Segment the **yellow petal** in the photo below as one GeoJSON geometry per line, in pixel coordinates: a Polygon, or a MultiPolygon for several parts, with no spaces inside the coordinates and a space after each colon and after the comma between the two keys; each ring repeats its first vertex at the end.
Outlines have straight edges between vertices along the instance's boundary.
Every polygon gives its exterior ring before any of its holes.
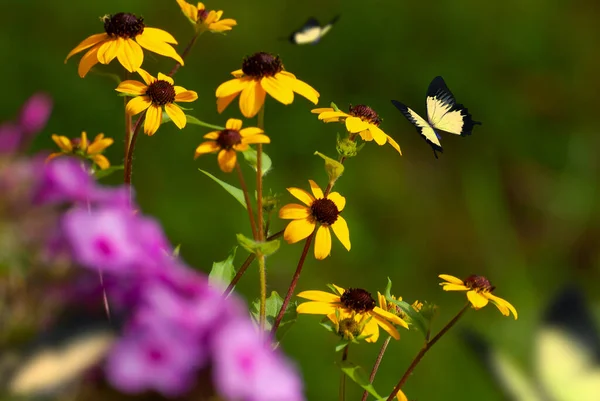
{"type": "Polygon", "coordinates": [[[151,100],[150,100],[149,96],[139,96],[130,100],[127,104],[126,108],[126,112],[130,115],[136,115],[145,110],[149,108],[152,104],[151,100]]]}
{"type": "Polygon", "coordinates": [[[396,397],[398,401],[408,401],[408,399],[406,395],[404,394],[402,390],[399,390],[396,397]]]}
{"type": "Polygon", "coordinates": [[[156,78],[155,78],[146,71],[143,69],[139,68],[137,71],[138,75],[139,74],[146,84],[147,85],[149,85],[155,82],[156,82],[156,78]]]}
{"type": "Polygon", "coordinates": [[[217,98],[217,109],[218,113],[222,113],[227,106],[237,97],[238,93],[235,93],[231,95],[226,97],[217,98]]]}
{"type": "Polygon", "coordinates": [[[325,258],[330,255],[331,249],[331,233],[329,227],[322,224],[318,229],[316,234],[314,248],[314,255],[317,260],[321,260],[325,258]]]}
{"type": "Polygon", "coordinates": [[[458,278],[450,275],[444,274],[442,274],[438,276],[438,277],[450,283],[460,285],[464,285],[464,282],[458,278]]]}
{"type": "Polygon", "coordinates": [[[392,138],[388,135],[387,136],[387,141],[401,156],[402,154],[399,144],[392,138]]]}
{"type": "Polygon", "coordinates": [[[286,228],[284,232],[284,239],[290,244],[295,243],[309,236],[313,232],[315,227],[315,223],[310,221],[307,219],[303,219],[299,220],[294,220],[289,223],[286,228]]]}
{"type": "Polygon", "coordinates": [[[121,49],[123,45],[123,39],[119,37],[107,40],[102,44],[98,50],[98,61],[103,64],[109,64],[117,55],[117,54],[121,49]]]}
{"type": "Polygon", "coordinates": [[[193,91],[187,91],[186,89],[186,91],[176,94],[175,99],[176,102],[190,102],[194,101],[198,99],[198,95],[197,92],[193,91]]]}
{"type": "Polygon", "coordinates": [[[304,97],[313,103],[317,105],[320,95],[316,90],[309,85],[302,81],[297,79],[295,79],[292,86],[292,90],[297,93],[304,97]]]}
{"type": "Polygon", "coordinates": [[[348,114],[341,111],[333,111],[333,109],[327,111],[325,111],[319,114],[318,119],[320,120],[336,118],[345,118],[350,117],[348,114]]]}
{"type": "Polygon", "coordinates": [[[139,95],[145,95],[147,90],[148,86],[138,81],[132,80],[127,80],[121,82],[115,90],[119,92],[138,96],[139,95]]]}
{"type": "Polygon", "coordinates": [[[87,150],[87,153],[92,155],[103,151],[114,143],[114,140],[111,138],[102,138],[98,139],[98,136],[94,141],[94,142],[90,144],[87,150]]]}
{"type": "Polygon", "coordinates": [[[89,141],[88,143],[87,133],[84,131],[82,131],[81,136],[79,147],[81,150],[86,151],[88,147],[89,141]]]}
{"type": "Polygon", "coordinates": [[[165,105],[165,110],[167,114],[179,129],[183,129],[186,125],[186,117],[183,111],[180,107],[176,105],[171,103],[165,105]]]}
{"type": "Polygon", "coordinates": [[[315,199],[311,194],[304,190],[299,188],[293,187],[289,187],[291,188],[287,188],[288,192],[293,196],[308,206],[311,206],[315,199]]]}
{"type": "Polygon", "coordinates": [[[324,198],[324,195],[322,191],[318,185],[312,180],[309,180],[309,185],[310,183],[311,190],[315,198],[318,199],[324,198]]]}
{"type": "Polygon", "coordinates": [[[378,316],[374,315],[373,320],[391,336],[395,339],[398,340],[400,339],[400,335],[396,328],[390,323],[386,320],[381,318],[378,316]]]}
{"type": "Polygon", "coordinates": [[[316,108],[311,110],[311,113],[318,114],[320,114],[324,112],[332,112],[335,110],[332,108],[316,108]]]}
{"type": "Polygon", "coordinates": [[[265,144],[270,143],[270,138],[267,136],[262,134],[259,134],[255,135],[249,136],[242,138],[242,144],[259,144],[257,143],[265,144]]]}
{"type": "Polygon", "coordinates": [[[249,84],[242,90],[240,98],[240,109],[243,115],[247,118],[252,118],[258,113],[260,109],[264,104],[266,93],[260,84],[256,81],[249,81],[249,84]]]}
{"type": "Polygon", "coordinates": [[[364,141],[371,141],[373,140],[373,136],[369,129],[368,131],[368,129],[361,131],[359,134],[364,141]]]}
{"type": "Polygon", "coordinates": [[[242,143],[234,145],[233,148],[235,151],[239,151],[243,152],[249,149],[249,144],[245,143],[242,142],[242,143]]]}
{"type": "Polygon", "coordinates": [[[160,72],[159,71],[157,78],[159,80],[167,82],[172,85],[174,85],[174,81],[173,78],[166,75],[160,72]]]}
{"type": "Polygon", "coordinates": [[[482,294],[476,291],[472,290],[467,292],[467,297],[475,309],[479,309],[487,305],[488,303],[488,299],[482,294]]]}
{"type": "Polygon", "coordinates": [[[227,97],[240,92],[250,84],[250,82],[253,82],[251,78],[237,78],[230,80],[223,83],[216,89],[216,97],[219,98],[227,97]]]}
{"type": "Polygon", "coordinates": [[[251,135],[261,134],[265,132],[261,129],[256,127],[249,127],[247,128],[241,129],[239,132],[242,137],[253,136],[251,135]]]}
{"type": "Polygon", "coordinates": [[[442,284],[442,289],[445,291],[469,291],[469,288],[463,285],[454,284],[450,283],[440,283],[441,286],[442,284]]]}
{"type": "Polygon", "coordinates": [[[346,222],[344,218],[338,215],[337,220],[330,226],[336,236],[347,250],[350,251],[351,245],[349,235],[349,230],[346,222]]]}
{"type": "Polygon", "coordinates": [[[195,155],[194,157],[196,158],[203,154],[212,153],[217,151],[221,148],[220,147],[215,141],[208,141],[201,144],[196,148],[195,155]]]}
{"type": "Polygon", "coordinates": [[[380,308],[387,311],[387,301],[384,295],[382,294],[378,291],[377,293],[378,301],[380,308]]]}
{"type": "Polygon", "coordinates": [[[387,136],[384,131],[383,132],[380,128],[373,124],[369,124],[369,130],[372,134],[373,138],[378,145],[384,145],[387,141],[387,136]]]}
{"type": "MultiPolygon", "coordinates": [[[[331,303],[340,303],[340,296],[336,295],[329,292],[313,290],[308,291],[304,291],[297,294],[297,298],[298,297],[306,299],[313,301],[317,301],[331,303]]],[[[340,304],[335,306],[341,306],[340,304]]]]}
{"type": "Polygon", "coordinates": [[[183,66],[184,62],[182,58],[178,55],[174,48],[169,44],[158,40],[150,33],[145,30],[142,34],[136,36],[135,39],[139,45],[146,49],[161,55],[166,56],[172,58],[177,61],[183,66]]]}
{"type": "Polygon", "coordinates": [[[366,324],[363,330],[362,334],[365,335],[370,335],[370,337],[366,338],[365,342],[373,343],[377,342],[379,335],[379,327],[375,319],[371,318],[366,324]]]}
{"type": "Polygon", "coordinates": [[[505,300],[494,295],[490,293],[491,294],[487,294],[488,299],[497,306],[500,311],[506,316],[510,315],[509,314],[508,311],[512,312],[513,315],[516,321],[518,319],[518,315],[516,310],[512,304],[505,300]]]}
{"type": "Polygon", "coordinates": [[[131,72],[137,71],[141,67],[144,58],[143,51],[139,44],[131,39],[126,39],[123,43],[117,55],[119,61],[124,68],[131,72]]]}
{"type": "Polygon", "coordinates": [[[336,290],[340,295],[344,295],[343,294],[345,291],[345,289],[334,284],[331,284],[336,290]]]}
{"type": "Polygon", "coordinates": [[[183,0],[177,0],[177,2],[185,16],[186,16],[195,22],[198,20],[198,9],[195,5],[190,4],[183,0]]]}
{"type": "Polygon", "coordinates": [[[310,301],[299,304],[296,310],[298,312],[296,313],[327,315],[331,313],[335,312],[336,307],[330,304],[321,302],[314,302],[310,301]]]}
{"type": "Polygon", "coordinates": [[[381,308],[376,306],[372,311],[373,313],[386,320],[390,322],[403,327],[408,328],[408,325],[404,320],[397,316],[381,308]]]}
{"type": "Polygon", "coordinates": [[[97,53],[99,48],[102,44],[101,42],[93,47],[82,57],[78,66],[78,73],[81,78],[85,77],[85,76],[89,71],[92,67],[98,63],[97,53]]]}
{"type": "Polygon", "coordinates": [[[356,133],[369,129],[370,124],[364,121],[357,117],[351,116],[345,120],[347,131],[351,133],[356,133]]]}
{"type": "Polygon", "coordinates": [[[283,104],[287,105],[293,103],[294,95],[292,90],[282,82],[278,80],[274,77],[265,77],[260,81],[263,89],[276,100],[283,104]]]}
{"type": "Polygon", "coordinates": [[[100,169],[104,170],[110,167],[110,163],[108,159],[103,155],[100,154],[96,154],[91,157],[91,159],[100,169]]]}
{"type": "MultiPolygon", "coordinates": [[[[144,125],[144,133],[148,135],[154,135],[160,126],[162,121],[162,108],[159,106],[151,104],[147,109],[144,125]]],[[[144,97],[139,97],[132,100],[138,99],[144,97]]]]}
{"type": "Polygon", "coordinates": [[[169,33],[163,30],[157,28],[145,27],[144,28],[144,34],[145,34],[149,35],[155,39],[155,40],[173,44],[178,44],[178,43],[174,37],[169,33]]]}
{"type": "Polygon", "coordinates": [[[339,212],[343,211],[344,207],[345,207],[346,201],[345,197],[344,197],[337,192],[332,192],[326,197],[329,199],[335,204],[339,212]]]}
{"type": "Polygon", "coordinates": [[[84,40],[73,49],[67,56],[64,62],[66,63],[68,59],[72,56],[97,44],[105,40],[109,39],[109,35],[105,33],[96,34],[92,35],[84,40]]]}
{"type": "Polygon", "coordinates": [[[284,206],[279,210],[279,217],[283,219],[307,219],[310,215],[310,210],[306,206],[297,204],[288,204],[284,206]]]}
{"type": "Polygon", "coordinates": [[[204,135],[203,138],[207,139],[211,139],[214,140],[218,139],[220,132],[221,131],[213,131],[209,133],[204,135]]]}
{"type": "Polygon", "coordinates": [[[243,70],[241,69],[237,69],[239,70],[232,71],[231,74],[232,75],[237,78],[243,77],[244,75],[243,70]]]}
{"type": "Polygon", "coordinates": [[[66,152],[72,152],[73,148],[70,139],[65,136],[61,136],[53,134],[51,137],[52,139],[60,149],[66,152]]]}
{"type": "Polygon", "coordinates": [[[223,172],[227,172],[228,173],[232,171],[235,167],[237,161],[236,152],[233,150],[226,150],[224,149],[219,152],[218,157],[218,162],[219,166],[223,172]]]}
{"type": "Polygon", "coordinates": [[[242,125],[242,121],[238,119],[231,118],[227,120],[226,125],[226,129],[229,129],[238,131],[241,129],[242,125]]]}

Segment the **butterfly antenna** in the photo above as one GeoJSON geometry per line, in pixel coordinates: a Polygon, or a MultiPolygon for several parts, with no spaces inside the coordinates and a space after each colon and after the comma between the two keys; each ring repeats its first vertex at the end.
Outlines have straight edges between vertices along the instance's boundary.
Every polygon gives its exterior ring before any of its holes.
{"type": "Polygon", "coordinates": [[[440,159],[439,158],[435,149],[433,147],[432,150],[436,159],[440,159]]]}

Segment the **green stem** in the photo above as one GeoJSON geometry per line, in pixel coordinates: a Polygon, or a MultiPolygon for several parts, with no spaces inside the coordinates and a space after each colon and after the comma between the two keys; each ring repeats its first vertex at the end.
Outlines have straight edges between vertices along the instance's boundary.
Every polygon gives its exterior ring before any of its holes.
{"type": "Polygon", "coordinates": [[[431,349],[436,342],[452,328],[461,317],[468,309],[471,303],[467,303],[458,313],[453,319],[446,324],[434,338],[429,341],[427,340],[408,368],[390,395],[387,399],[387,401],[392,401],[396,395],[401,389],[412,373],[429,349],[431,349]]]}
{"type": "MultiPolygon", "coordinates": [[[[389,335],[383,344],[380,350],[370,375],[369,382],[373,383],[374,380],[379,367],[388,346],[392,337],[390,336],[389,335]]],[[[361,401],[366,401],[369,393],[365,390],[362,396],[361,401]]]]}
{"type": "MultiPolygon", "coordinates": [[[[346,373],[342,371],[340,379],[339,396],[339,401],[345,401],[345,391],[346,377],[346,373]]],[[[349,344],[344,347],[342,357],[342,362],[346,361],[348,357],[349,344]]]]}
{"type": "MultiPolygon", "coordinates": [[[[132,117],[127,111],[127,105],[131,98],[127,96],[124,96],[124,100],[125,122],[125,131],[124,154],[124,158],[126,162],[128,154],[131,139],[132,129],[131,131],[132,123],[132,117]]],[[[130,78],[130,73],[126,71],[125,80],[127,80],[130,78]]]]}
{"type": "MultiPolygon", "coordinates": [[[[182,59],[185,59],[191,50],[199,36],[205,31],[203,30],[199,31],[197,31],[193,37],[184,50],[184,51],[181,56],[182,59]]],[[[171,77],[178,71],[181,66],[181,65],[178,61],[170,72],[169,75],[171,77]]]]}
{"type": "Polygon", "coordinates": [[[275,337],[276,332],[282,320],[286,310],[294,291],[300,276],[304,262],[308,253],[309,248],[315,234],[314,230],[310,235],[306,238],[304,247],[298,263],[297,268],[295,272],[285,297],[282,304],[281,308],[276,318],[271,331],[272,337],[275,337]]]}
{"type": "Polygon", "coordinates": [[[138,119],[135,124],[132,135],[130,144],[128,150],[127,156],[125,160],[124,173],[124,180],[125,184],[130,186],[130,199],[131,197],[131,184],[132,174],[133,156],[135,148],[136,141],[143,121],[145,119],[146,111],[145,110],[141,116],[138,119]]]}
{"type": "MultiPolygon", "coordinates": [[[[264,241],[264,232],[263,209],[262,200],[263,196],[262,165],[262,144],[257,144],[257,184],[256,188],[257,192],[257,241],[264,241]]],[[[260,291],[260,302],[259,325],[261,332],[265,330],[264,329],[266,318],[266,290],[267,282],[266,275],[265,256],[261,254],[258,255],[259,269],[260,291]]],[[[258,127],[264,131],[264,103],[258,114],[258,127]]]]}
{"type": "Polygon", "coordinates": [[[259,253],[258,258],[259,269],[260,287],[260,300],[259,321],[259,325],[261,334],[264,330],[266,318],[266,275],[265,256],[259,253]]]}
{"type": "Polygon", "coordinates": [[[253,237],[256,241],[258,239],[257,235],[257,231],[251,204],[249,195],[248,191],[239,163],[236,162],[235,168],[239,179],[241,188],[243,192],[244,197],[246,204],[246,208],[248,212],[253,237]]]}

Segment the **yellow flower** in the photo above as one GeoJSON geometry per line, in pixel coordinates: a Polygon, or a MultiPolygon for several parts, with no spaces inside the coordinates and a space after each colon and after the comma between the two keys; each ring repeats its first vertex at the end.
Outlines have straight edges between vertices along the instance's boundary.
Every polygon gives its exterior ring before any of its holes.
{"type": "Polygon", "coordinates": [[[347,223],[339,214],[345,208],[346,199],[335,191],[326,196],[314,181],[309,180],[312,195],[303,189],[291,187],[287,189],[291,194],[306,205],[294,204],[289,204],[282,207],[279,212],[279,218],[294,220],[287,225],[284,234],[284,239],[289,243],[295,243],[309,236],[318,227],[315,238],[314,253],[316,259],[321,260],[327,257],[331,250],[331,228],[345,248],[349,251],[351,247],[347,223]]]}
{"type": "Polygon", "coordinates": [[[179,129],[185,128],[186,122],[186,116],[179,106],[173,102],[193,102],[199,97],[195,91],[189,91],[180,86],[175,86],[172,78],[161,73],[158,74],[158,79],[152,76],[143,69],[139,69],[138,72],[146,84],[137,81],[129,80],[121,82],[115,90],[135,97],[128,102],[126,108],[126,112],[130,115],[135,115],[147,110],[144,125],[144,132],[149,135],[153,135],[158,129],[162,121],[162,111],[163,105],[167,114],[179,129]]]}
{"type": "Polygon", "coordinates": [[[213,153],[219,151],[218,158],[218,164],[222,171],[227,172],[231,172],[235,167],[237,160],[236,151],[244,151],[248,149],[250,144],[265,143],[270,143],[270,138],[264,134],[262,129],[254,127],[250,127],[242,129],[242,121],[238,119],[228,119],[225,129],[220,131],[214,131],[204,135],[204,138],[209,139],[209,141],[204,142],[197,147],[195,154],[195,158],[207,153],[213,153]]]}
{"type": "Polygon", "coordinates": [[[311,110],[312,113],[319,114],[318,119],[326,123],[333,122],[344,122],[347,130],[351,134],[359,134],[364,141],[374,141],[379,145],[383,145],[387,142],[402,155],[399,144],[392,138],[379,128],[381,120],[377,113],[371,108],[365,105],[357,105],[349,107],[349,114],[339,110],[337,111],[332,108],[319,108],[311,110]]]}
{"type": "Polygon", "coordinates": [[[237,22],[233,19],[225,19],[221,20],[221,17],[224,11],[213,11],[215,10],[208,11],[203,3],[200,2],[195,5],[188,3],[184,0],[176,0],[185,16],[194,23],[195,23],[198,30],[208,30],[212,32],[222,32],[232,30],[232,27],[237,25],[237,22]]]}
{"type": "Polygon", "coordinates": [[[501,298],[492,295],[492,291],[495,289],[484,276],[471,275],[464,281],[450,275],[443,274],[438,276],[446,282],[440,283],[444,291],[466,291],[468,300],[472,305],[474,309],[479,309],[485,307],[490,300],[499,310],[504,316],[509,316],[511,311],[516,321],[518,317],[516,309],[507,301],[501,298]]]}
{"type": "Polygon", "coordinates": [[[376,304],[370,293],[363,289],[357,288],[351,288],[347,290],[337,286],[333,285],[337,294],[320,291],[303,291],[297,295],[312,302],[304,302],[297,307],[297,313],[326,315],[334,324],[338,320],[337,315],[339,315],[340,319],[353,318],[358,322],[365,322],[361,335],[370,335],[365,340],[372,343],[376,342],[379,336],[379,326],[396,339],[400,339],[400,335],[395,326],[396,325],[408,328],[408,324],[403,319],[376,306],[376,304]],[[371,318],[366,321],[365,318],[371,318]]]}
{"type": "Polygon", "coordinates": [[[109,138],[104,138],[104,134],[99,133],[90,144],[88,140],[86,132],[81,132],[81,138],[70,139],[66,136],[52,135],[52,139],[61,150],[62,151],[53,153],[48,156],[47,161],[65,155],[76,155],[91,160],[101,169],[106,169],[110,167],[110,162],[105,156],[101,154],[105,149],[114,143],[113,139],[109,138]]]}
{"type": "Polygon", "coordinates": [[[142,17],[139,18],[132,14],[126,13],[119,13],[114,15],[107,15],[102,18],[104,25],[105,33],[95,34],[85,39],[71,51],[65,59],[65,64],[71,56],[84,50],[89,49],[80,62],[78,69],[79,76],[83,78],[96,63],[108,64],[116,57],[122,66],[130,72],[135,72],[141,67],[144,57],[142,47],[146,49],[164,56],[171,57],[182,65],[185,63],[170,44],[177,44],[175,38],[167,32],[161,29],[146,27],[142,17]]]}
{"type": "Polygon", "coordinates": [[[304,82],[299,80],[292,74],[286,71],[279,57],[263,52],[259,52],[243,60],[242,69],[231,72],[235,78],[220,85],[216,90],[217,106],[219,114],[241,93],[239,105],[242,113],[245,117],[250,118],[256,115],[264,104],[266,92],[276,100],[286,105],[291,104],[294,99],[294,92],[299,94],[316,104],[320,95],[317,91],[304,82]]]}

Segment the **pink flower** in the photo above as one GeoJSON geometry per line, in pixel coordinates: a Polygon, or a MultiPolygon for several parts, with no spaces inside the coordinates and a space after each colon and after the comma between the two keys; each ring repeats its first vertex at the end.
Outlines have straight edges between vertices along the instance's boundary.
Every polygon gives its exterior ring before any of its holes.
{"type": "Polygon", "coordinates": [[[73,202],[82,202],[89,201],[95,193],[96,189],[96,184],[94,180],[86,170],[85,164],[81,161],[70,157],[65,157],[52,160],[46,164],[42,172],[42,177],[40,181],[39,186],[34,196],[34,201],[41,204],[48,203],[73,202]]]}
{"type": "Polygon", "coordinates": [[[36,93],[27,100],[23,106],[20,114],[19,123],[24,134],[29,136],[40,132],[45,126],[50,116],[52,109],[52,100],[49,95],[42,93],[36,93]]]}

